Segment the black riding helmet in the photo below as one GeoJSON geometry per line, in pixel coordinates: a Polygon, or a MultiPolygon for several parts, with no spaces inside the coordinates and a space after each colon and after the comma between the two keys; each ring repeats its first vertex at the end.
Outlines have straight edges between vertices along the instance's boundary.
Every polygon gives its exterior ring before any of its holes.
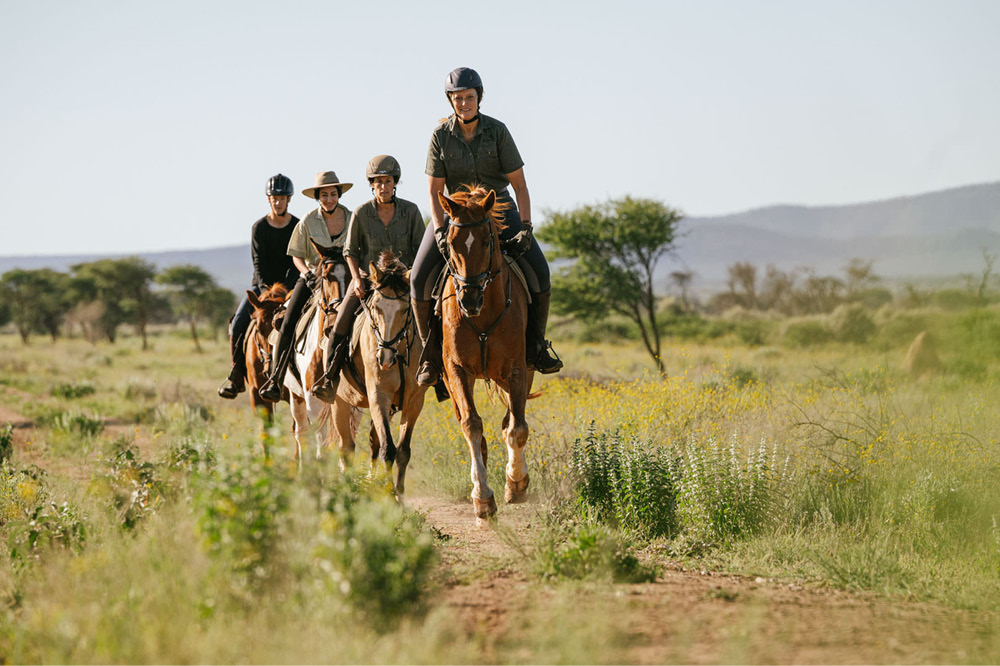
{"type": "Polygon", "coordinates": [[[268,180],[266,188],[266,196],[293,196],[294,192],[293,184],[290,178],[279,173],[268,180]]]}
{"type": "Polygon", "coordinates": [[[445,91],[450,103],[450,93],[468,89],[476,89],[479,102],[481,102],[483,97],[483,84],[480,76],[475,70],[465,67],[460,67],[449,73],[446,82],[445,91]]]}

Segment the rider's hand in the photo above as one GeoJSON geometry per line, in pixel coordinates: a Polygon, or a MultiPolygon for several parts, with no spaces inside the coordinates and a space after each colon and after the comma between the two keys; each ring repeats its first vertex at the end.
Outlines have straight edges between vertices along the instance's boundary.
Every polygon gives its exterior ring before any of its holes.
{"type": "Polygon", "coordinates": [[[450,249],[447,242],[448,232],[448,225],[446,224],[435,229],[433,233],[436,245],[442,257],[448,260],[450,253],[450,249]]]}
{"type": "Polygon", "coordinates": [[[521,230],[511,238],[502,242],[501,247],[502,251],[511,258],[516,258],[522,255],[530,249],[533,236],[533,227],[529,221],[523,221],[521,230]]]}
{"type": "Polygon", "coordinates": [[[306,284],[310,290],[315,291],[318,289],[320,283],[319,278],[316,274],[311,271],[307,271],[301,274],[306,284]]]}
{"type": "Polygon", "coordinates": [[[364,279],[355,284],[354,288],[354,292],[356,296],[360,299],[364,299],[367,293],[366,285],[364,279]]]}

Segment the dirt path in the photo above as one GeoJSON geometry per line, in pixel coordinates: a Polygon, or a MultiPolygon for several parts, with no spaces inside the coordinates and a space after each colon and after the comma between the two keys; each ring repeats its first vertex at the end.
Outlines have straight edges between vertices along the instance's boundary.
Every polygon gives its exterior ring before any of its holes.
{"type": "MultiPolygon", "coordinates": [[[[601,615],[592,631],[603,631],[621,648],[591,658],[626,663],[826,663],[841,664],[981,662],[996,652],[998,617],[991,614],[958,611],[933,605],[886,599],[791,583],[686,570],[669,565],[655,583],[638,585],[583,585],[572,588],[572,600],[558,599],[553,587],[529,579],[518,564],[518,537],[526,541],[539,526],[532,505],[501,506],[499,530],[476,529],[470,504],[429,497],[407,498],[408,505],[425,514],[430,524],[445,536],[443,547],[445,564],[458,571],[444,591],[445,603],[461,612],[469,632],[484,631],[498,643],[525,629],[526,618],[537,618],[539,607],[550,603],[560,609],[547,617],[553,631],[567,630],[574,621],[588,629],[587,613],[601,615]],[[562,617],[567,607],[576,617],[562,617]]],[[[558,655],[526,655],[526,661],[558,660],[558,655]]]]}

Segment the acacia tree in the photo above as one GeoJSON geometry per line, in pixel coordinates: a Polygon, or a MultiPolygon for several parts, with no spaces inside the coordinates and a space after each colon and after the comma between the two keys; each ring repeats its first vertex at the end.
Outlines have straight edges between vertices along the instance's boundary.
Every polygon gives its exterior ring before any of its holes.
{"type": "Polygon", "coordinates": [[[74,277],[73,286],[81,301],[99,301],[104,307],[101,323],[110,342],[114,343],[118,326],[129,321],[134,324],[142,339],[142,349],[148,349],[147,326],[151,312],[155,306],[156,296],[150,289],[151,282],[156,273],[154,265],[137,257],[129,257],[121,259],[105,259],[72,266],[74,277]]]}
{"type": "Polygon", "coordinates": [[[224,308],[227,313],[235,307],[235,298],[229,290],[219,287],[213,277],[197,265],[185,264],[168,268],[157,276],[156,281],[169,289],[175,311],[187,318],[196,350],[202,352],[197,334],[197,323],[201,320],[206,320],[213,324],[218,320],[217,312],[224,308]]]}
{"type": "Polygon", "coordinates": [[[54,341],[58,335],[63,317],[70,307],[68,284],[69,276],[50,269],[13,269],[0,276],[0,298],[4,303],[19,333],[24,344],[28,344],[32,332],[41,331],[49,334],[54,341]]]}
{"type": "Polygon", "coordinates": [[[638,325],[645,346],[661,373],[666,372],[661,357],[661,336],[656,317],[657,301],[653,288],[654,272],[660,259],[672,249],[683,213],[655,200],[627,197],[592,206],[588,205],[566,213],[551,213],[549,221],[537,231],[538,237],[554,248],[553,258],[571,258],[576,260],[556,273],[553,281],[554,307],[557,312],[598,320],[613,312],[620,313],[638,325]]]}

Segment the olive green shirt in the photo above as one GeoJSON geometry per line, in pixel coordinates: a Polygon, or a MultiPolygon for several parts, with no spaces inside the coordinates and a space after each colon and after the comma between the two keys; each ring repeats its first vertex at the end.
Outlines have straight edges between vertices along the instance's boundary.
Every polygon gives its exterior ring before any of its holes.
{"type": "Polygon", "coordinates": [[[347,233],[347,239],[344,249],[344,255],[352,257],[357,261],[362,271],[368,271],[370,263],[376,261],[382,251],[393,250],[407,267],[412,267],[425,230],[424,221],[417,206],[411,202],[397,198],[394,217],[387,226],[378,216],[374,199],[356,208],[351,218],[347,233]]]}
{"type": "MultiPolygon", "coordinates": [[[[303,259],[309,269],[314,270],[323,261],[310,240],[324,247],[343,247],[346,241],[348,224],[345,224],[345,229],[336,238],[331,236],[319,207],[306,215],[295,228],[290,238],[287,250],[288,255],[303,259]]],[[[351,217],[349,209],[339,203],[337,208],[343,211],[345,221],[349,222],[351,217]]]]}
{"type": "Polygon", "coordinates": [[[470,143],[465,142],[457,116],[453,115],[441,123],[433,132],[428,152],[425,173],[432,177],[445,179],[447,193],[452,194],[463,189],[462,184],[479,183],[499,193],[509,186],[507,175],[523,167],[524,163],[509,131],[503,123],[491,117],[480,114],[479,124],[470,143]]]}

